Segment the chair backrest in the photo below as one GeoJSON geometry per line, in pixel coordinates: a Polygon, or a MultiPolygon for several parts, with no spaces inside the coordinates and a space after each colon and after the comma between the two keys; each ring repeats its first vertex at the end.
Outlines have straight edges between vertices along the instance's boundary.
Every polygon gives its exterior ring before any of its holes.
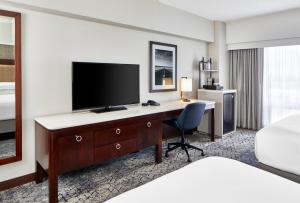
{"type": "Polygon", "coordinates": [[[177,120],[177,127],[183,130],[190,130],[196,128],[200,123],[204,114],[206,104],[204,103],[199,102],[197,103],[188,104],[179,116],[177,120]]]}

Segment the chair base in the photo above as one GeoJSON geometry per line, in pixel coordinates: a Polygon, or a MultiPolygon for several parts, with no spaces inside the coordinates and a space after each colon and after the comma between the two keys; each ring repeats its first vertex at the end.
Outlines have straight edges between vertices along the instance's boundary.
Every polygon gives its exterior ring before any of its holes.
{"type": "Polygon", "coordinates": [[[168,153],[180,147],[180,148],[186,152],[188,159],[187,161],[190,162],[192,161],[189,154],[188,149],[194,149],[200,151],[201,151],[201,155],[203,156],[205,155],[203,150],[199,148],[189,144],[190,143],[180,142],[176,142],[172,143],[168,143],[168,148],[165,154],[165,157],[168,157],[169,155],[168,153]]]}

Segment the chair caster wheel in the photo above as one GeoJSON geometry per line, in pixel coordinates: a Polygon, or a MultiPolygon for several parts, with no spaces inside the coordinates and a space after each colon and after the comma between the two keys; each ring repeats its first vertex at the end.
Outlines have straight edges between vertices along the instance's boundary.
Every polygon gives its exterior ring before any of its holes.
{"type": "Polygon", "coordinates": [[[166,152],[165,157],[169,157],[169,154],[167,153],[166,152]]]}
{"type": "Polygon", "coordinates": [[[188,159],[187,161],[189,162],[189,163],[193,161],[189,158],[188,159]]]}
{"type": "Polygon", "coordinates": [[[202,152],[201,155],[204,156],[205,156],[204,152],[202,152]]]}

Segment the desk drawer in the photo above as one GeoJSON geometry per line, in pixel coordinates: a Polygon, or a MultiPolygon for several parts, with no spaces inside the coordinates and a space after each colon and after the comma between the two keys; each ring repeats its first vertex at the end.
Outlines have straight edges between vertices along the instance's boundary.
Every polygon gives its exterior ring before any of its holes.
{"type": "Polygon", "coordinates": [[[95,145],[96,147],[105,145],[113,143],[136,138],[137,134],[137,130],[136,126],[132,125],[127,125],[129,126],[122,126],[108,129],[99,131],[95,131],[95,145]]]}
{"type": "Polygon", "coordinates": [[[129,139],[131,140],[121,141],[123,142],[118,142],[111,144],[95,148],[95,162],[100,162],[114,158],[121,156],[126,155],[133,152],[137,151],[137,143],[136,139],[129,139]]]}
{"type": "Polygon", "coordinates": [[[137,145],[138,145],[138,149],[142,149],[150,146],[155,145],[160,141],[159,136],[162,136],[162,124],[161,120],[148,120],[138,125],[139,133],[139,135],[137,139],[138,140],[137,145]]]}

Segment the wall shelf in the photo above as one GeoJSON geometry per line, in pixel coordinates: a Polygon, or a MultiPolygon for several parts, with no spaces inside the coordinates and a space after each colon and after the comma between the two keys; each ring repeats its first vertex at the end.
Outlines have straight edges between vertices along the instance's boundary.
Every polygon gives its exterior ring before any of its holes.
{"type": "Polygon", "coordinates": [[[220,70],[216,69],[211,69],[213,70],[202,70],[200,71],[207,72],[218,72],[220,70]]]}

